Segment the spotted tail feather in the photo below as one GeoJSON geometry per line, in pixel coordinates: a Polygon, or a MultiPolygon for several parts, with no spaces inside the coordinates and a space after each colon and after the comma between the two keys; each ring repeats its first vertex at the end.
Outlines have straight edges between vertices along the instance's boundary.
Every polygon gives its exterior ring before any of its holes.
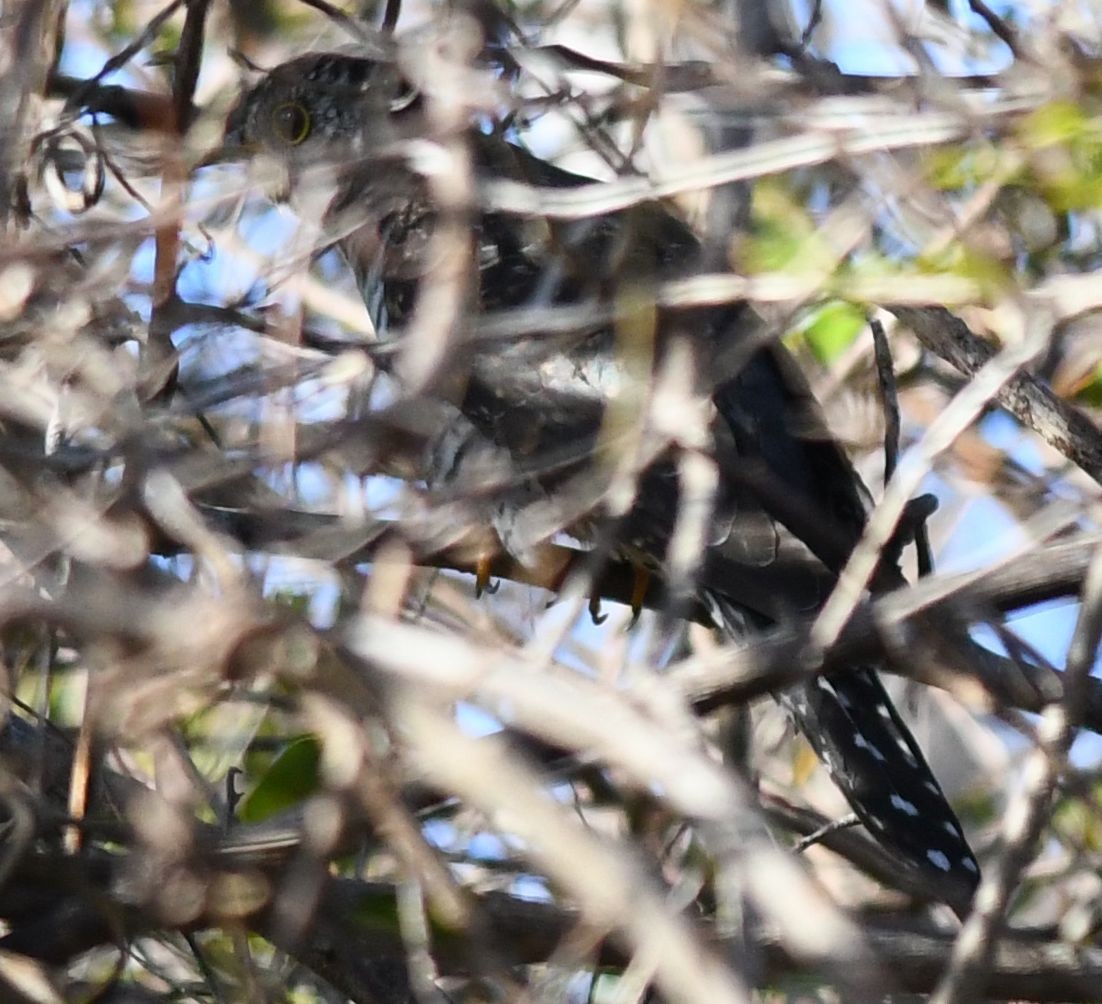
{"type": "MultiPolygon", "coordinates": [[[[907,725],[902,720],[876,672],[866,666],[809,680],[774,695],[787,709],[863,825],[883,848],[906,870],[929,886],[932,896],[962,910],[969,903],[980,878],[980,869],[956,816],[907,725]]],[[[711,606],[722,628],[735,637],[745,632],[745,614],[722,597],[713,595],[711,606]]]]}

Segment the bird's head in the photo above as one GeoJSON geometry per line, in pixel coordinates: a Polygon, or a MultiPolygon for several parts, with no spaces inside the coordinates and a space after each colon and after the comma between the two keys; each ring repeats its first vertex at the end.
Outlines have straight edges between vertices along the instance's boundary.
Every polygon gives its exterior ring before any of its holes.
{"type": "Polygon", "coordinates": [[[267,156],[288,168],[296,176],[315,166],[363,163],[367,159],[384,154],[390,145],[411,135],[418,128],[420,101],[418,91],[405,80],[393,61],[332,53],[315,53],[296,58],[273,69],[244,95],[226,119],[226,148],[228,155],[247,159],[267,156]]]}

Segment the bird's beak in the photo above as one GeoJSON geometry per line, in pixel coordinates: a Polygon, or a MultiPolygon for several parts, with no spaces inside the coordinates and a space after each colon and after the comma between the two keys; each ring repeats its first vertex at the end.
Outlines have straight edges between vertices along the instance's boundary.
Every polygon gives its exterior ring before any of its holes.
{"type": "Polygon", "coordinates": [[[285,203],[290,200],[293,187],[290,165],[272,154],[259,143],[244,140],[240,131],[227,130],[221,149],[215,159],[220,162],[243,162],[247,164],[249,173],[267,198],[276,203],[285,203]]]}
{"type": "Polygon", "coordinates": [[[253,166],[257,179],[267,198],[278,204],[286,204],[291,202],[295,186],[291,165],[263,150],[252,157],[253,166]]]}
{"type": "Polygon", "coordinates": [[[256,154],[255,149],[250,149],[251,144],[246,144],[240,136],[224,133],[221,142],[205,153],[199,166],[208,166],[225,163],[247,161],[253,158],[256,154]]]}

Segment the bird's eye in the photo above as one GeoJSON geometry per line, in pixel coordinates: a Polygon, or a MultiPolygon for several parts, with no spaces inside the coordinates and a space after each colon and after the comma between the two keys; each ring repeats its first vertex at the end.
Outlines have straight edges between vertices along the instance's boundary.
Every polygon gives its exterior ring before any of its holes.
{"type": "Polygon", "coordinates": [[[310,134],[312,124],[310,114],[304,106],[297,102],[285,102],[277,106],[272,113],[271,122],[274,134],[281,141],[293,146],[301,144],[310,134]]]}

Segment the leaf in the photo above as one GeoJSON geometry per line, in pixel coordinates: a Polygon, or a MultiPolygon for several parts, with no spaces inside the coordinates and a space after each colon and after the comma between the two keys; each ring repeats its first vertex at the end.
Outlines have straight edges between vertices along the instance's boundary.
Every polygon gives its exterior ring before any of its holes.
{"type": "Polygon", "coordinates": [[[793,756],[792,771],[794,785],[801,787],[806,784],[819,767],[819,761],[810,745],[805,739],[796,744],[793,756]]]}
{"type": "Polygon", "coordinates": [[[1027,147],[1038,149],[1048,146],[1066,143],[1082,135],[1087,125],[1087,120],[1082,109],[1073,102],[1062,100],[1052,102],[1025,116],[1018,128],[1019,137],[1027,147]]]}
{"type": "Polygon", "coordinates": [[[1090,852],[1097,852],[1102,846],[1102,825],[1097,812],[1097,794],[1097,788],[1091,805],[1079,797],[1062,799],[1055,806],[1052,818],[1052,826],[1057,835],[1069,845],[1090,852]]]}
{"type": "Polygon", "coordinates": [[[321,747],[315,736],[307,735],[294,740],[281,752],[255,786],[243,799],[237,815],[244,822],[259,822],[301,802],[319,789],[321,747]]]}
{"type": "Polygon", "coordinates": [[[1099,364],[1074,390],[1074,397],[1078,402],[1093,408],[1102,408],[1102,364],[1099,364]]]}
{"type": "Polygon", "coordinates": [[[945,275],[975,280],[986,294],[996,297],[1014,288],[1014,277],[1007,267],[993,254],[963,242],[955,242],[935,256],[922,256],[916,264],[924,275],[945,275]]]}
{"type": "Polygon", "coordinates": [[[833,264],[833,257],[828,244],[817,231],[815,222],[805,208],[780,184],[773,180],[767,180],[755,187],[752,206],[753,223],[752,232],[743,236],[733,254],[733,264],[741,270],[753,275],[781,271],[799,273],[816,272],[833,264]]]}
{"type": "Polygon", "coordinates": [[[929,152],[924,158],[926,180],[934,187],[945,191],[970,190],[1004,170],[1007,154],[988,142],[979,142],[968,146],[939,148],[929,152]]]}
{"type": "Polygon", "coordinates": [[[819,361],[827,365],[843,353],[851,344],[866,324],[866,317],[863,310],[846,301],[834,300],[826,303],[816,312],[803,330],[804,338],[819,361]]]}

